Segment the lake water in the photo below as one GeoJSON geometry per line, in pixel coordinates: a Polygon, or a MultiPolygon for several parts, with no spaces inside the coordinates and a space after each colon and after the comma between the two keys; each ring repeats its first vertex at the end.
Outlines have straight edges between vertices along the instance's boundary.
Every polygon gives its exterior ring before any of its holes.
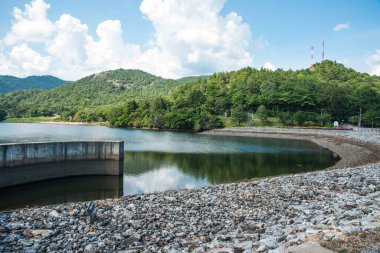
{"type": "Polygon", "coordinates": [[[219,136],[211,136],[180,132],[126,129],[122,129],[94,126],[80,126],[33,124],[0,123],[0,143],[32,142],[47,141],[110,140],[123,140],[125,149],[124,172],[123,177],[107,176],[92,176],[58,179],[12,187],[0,190],[0,209],[19,207],[30,205],[58,203],[73,201],[81,201],[114,197],[132,194],[141,194],[170,189],[186,188],[231,182],[258,177],[305,172],[326,168],[335,164],[339,157],[328,150],[309,141],[284,139],[219,136]]]}

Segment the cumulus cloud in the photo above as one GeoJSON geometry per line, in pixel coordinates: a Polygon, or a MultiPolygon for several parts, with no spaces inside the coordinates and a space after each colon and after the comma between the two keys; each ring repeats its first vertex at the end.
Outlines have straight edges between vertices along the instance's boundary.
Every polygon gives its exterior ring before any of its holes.
{"type": "Polygon", "coordinates": [[[232,70],[247,66],[252,64],[252,57],[249,51],[249,47],[252,43],[252,36],[249,27],[238,14],[232,12],[226,15],[220,13],[224,5],[224,0],[199,0],[189,1],[167,0],[142,0],[140,10],[145,17],[152,22],[154,29],[154,37],[150,38],[147,49],[142,50],[140,46],[124,41],[123,36],[122,23],[118,20],[106,20],[98,24],[95,37],[90,35],[88,26],[69,14],[64,14],[56,21],[49,20],[46,13],[51,6],[42,0],[32,0],[30,4],[26,4],[24,10],[13,8],[13,23],[11,28],[4,39],[6,50],[0,51],[1,74],[17,73],[22,75],[44,72],[71,80],[96,72],[118,68],[138,68],[161,76],[175,78],[187,75],[205,74],[217,71],[232,70]],[[37,52],[28,46],[28,42],[42,43],[44,50],[37,52]],[[37,62],[39,66],[31,66],[37,62]]]}
{"type": "Polygon", "coordinates": [[[41,74],[45,73],[49,68],[51,63],[51,59],[49,56],[45,56],[45,57],[28,47],[26,43],[21,44],[21,45],[13,47],[10,53],[11,60],[16,64],[21,67],[22,71],[27,75],[34,74],[41,74]]]}
{"type": "Polygon", "coordinates": [[[337,24],[334,28],[333,30],[337,32],[340,31],[345,30],[350,28],[350,22],[344,22],[346,23],[337,24]]]}
{"type": "Polygon", "coordinates": [[[55,24],[56,30],[56,34],[53,40],[48,44],[47,50],[50,54],[60,59],[63,64],[68,64],[77,65],[83,63],[87,57],[86,52],[83,46],[91,39],[88,35],[88,29],[87,25],[81,23],[80,20],[73,17],[67,14],[63,14],[60,18],[55,24]]]}
{"type": "Polygon", "coordinates": [[[132,44],[128,44],[123,41],[121,24],[119,20],[108,20],[99,24],[97,28],[97,34],[100,40],[95,41],[91,38],[87,44],[86,47],[88,57],[86,62],[90,67],[94,67],[98,69],[112,69],[121,67],[128,68],[136,66],[136,63],[140,55],[140,47],[132,44]]]}
{"type": "Polygon", "coordinates": [[[14,20],[10,32],[8,32],[4,40],[5,43],[10,45],[14,44],[19,41],[44,42],[48,40],[52,35],[55,29],[53,24],[47,17],[47,11],[51,5],[45,3],[43,0],[35,0],[30,4],[25,4],[25,10],[23,11],[16,7],[13,10],[13,14],[14,20]]]}
{"type": "Polygon", "coordinates": [[[367,56],[366,62],[369,66],[370,68],[370,72],[371,74],[380,76],[380,50],[376,50],[375,53],[374,53],[368,57],[367,56]]]}
{"type": "MultiPolygon", "coordinates": [[[[139,8],[153,24],[155,31],[154,49],[148,53],[161,57],[166,62],[173,59],[180,64],[175,64],[176,68],[171,70],[167,74],[172,76],[196,74],[202,72],[210,72],[234,69],[246,66],[252,64],[252,58],[248,50],[249,45],[251,41],[251,34],[249,26],[244,22],[240,16],[233,12],[225,16],[219,14],[224,5],[224,1],[220,0],[208,0],[180,1],[170,0],[166,1],[158,0],[144,0],[139,8]]],[[[160,72],[168,71],[162,63],[160,72]]]]}
{"type": "Polygon", "coordinates": [[[271,70],[272,71],[276,70],[275,64],[274,66],[271,62],[267,62],[261,67],[264,69],[271,70]]]}

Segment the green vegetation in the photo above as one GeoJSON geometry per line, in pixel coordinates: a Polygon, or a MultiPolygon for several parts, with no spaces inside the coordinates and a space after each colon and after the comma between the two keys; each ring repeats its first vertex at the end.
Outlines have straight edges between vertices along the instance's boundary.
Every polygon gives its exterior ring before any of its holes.
{"type": "Polygon", "coordinates": [[[0,76],[0,93],[5,93],[13,91],[21,90],[34,89],[49,89],[57,87],[62,85],[67,82],[65,81],[60,79],[52,76],[32,76],[24,78],[19,78],[12,76],[0,76]]]}
{"type": "Polygon", "coordinates": [[[45,91],[35,91],[29,90],[7,93],[0,96],[0,108],[5,108],[9,117],[23,117],[50,116],[56,114],[63,115],[63,119],[73,115],[80,110],[87,108],[95,108],[100,106],[121,104],[128,100],[133,98],[138,99],[153,97],[162,94],[167,94],[170,90],[179,85],[179,81],[165,79],[137,70],[120,70],[108,71],[86,77],[75,82],[70,83],[57,88],[45,91]]]}
{"type": "Polygon", "coordinates": [[[9,118],[5,120],[4,121],[4,122],[9,123],[33,123],[46,122],[55,121],[59,119],[61,117],[57,116],[50,116],[44,117],[46,116],[42,116],[38,117],[22,118],[9,118]]]}
{"type": "Polygon", "coordinates": [[[307,69],[298,71],[284,70],[269,71],[264,69],[259,70],[248,67],[237,71],[216,73],[206,78],[197,78],[191,82],[182,84],[178,81],[165,79],[136,70],[121,70],[109,71],[87,77],[75,82],[47,91],[24,91],[8,93],[0,96],[0,108],[4,108],[8,117],[50,116],[56,114],[61,115],[62,120],[74,121],[103,122],[114,127],[146,127],[162,129],[203,130],[233,125],[281,125],[318,126],[331,125],[333,120],[348,122],[355,120],[361,107],[363,115],[363,122],[368,125],[374,117],[380,117],[380,77],[360,73],[329,60],[315,65],[315,69],[313,73],[307,69]]]}
{"type": "Polygon", "coordinates": [[[181,83],[185,83],[194,81],[198,79],[206,79],[206,80],[210,77],[206,75],[202,76],[192,76],[184,77],[176,80],[181,83]]]}

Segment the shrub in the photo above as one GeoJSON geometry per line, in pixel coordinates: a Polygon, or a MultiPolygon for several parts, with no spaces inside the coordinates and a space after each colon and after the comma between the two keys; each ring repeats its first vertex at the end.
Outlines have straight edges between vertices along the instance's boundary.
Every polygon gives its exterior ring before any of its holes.
{"type": "Polygon", "coordinates": [[[324,125],[326,125],[330,123],[332,118],[332,115],[327,113],[323,113],[325,114],[321,114],[321,115],[319,114],[316,119],[317,120],[319,124],[324,125]]]}
{"type": "Polygon", "coordinates": [[[293,119],[296,123],[298,125],[306,125],[305,123],[307,122],[307,126],[308,125],[314,125],[318,123],[317,117],[318,119],[318,114],[313,112],[309,112],[299,111],[293,115],[293,119]]]}
{"type": "Polygon", "coordinates": [[[284,124],[285,125],[292,125],[293,123],[293,121],[292,116],[290,112],[280,112],[279,114],[279,118],[280,122],[284,124]]]}

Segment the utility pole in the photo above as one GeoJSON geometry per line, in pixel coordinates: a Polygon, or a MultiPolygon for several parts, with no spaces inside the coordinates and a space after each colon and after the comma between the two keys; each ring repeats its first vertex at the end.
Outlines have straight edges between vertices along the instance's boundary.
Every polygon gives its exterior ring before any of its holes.
{"type": "Polygon", "coordinates": [[[320,125],[322,126],[323,125],[322,118],[323,109],[322,108],[320,112],[321,118],[320,125]]]}
{"type": "Polygon", "coordinates": [[[361,127],[362,115],[362,110],[361,106],[359,112],[359,116],[358,127],[360,128],[361,127]]]}

